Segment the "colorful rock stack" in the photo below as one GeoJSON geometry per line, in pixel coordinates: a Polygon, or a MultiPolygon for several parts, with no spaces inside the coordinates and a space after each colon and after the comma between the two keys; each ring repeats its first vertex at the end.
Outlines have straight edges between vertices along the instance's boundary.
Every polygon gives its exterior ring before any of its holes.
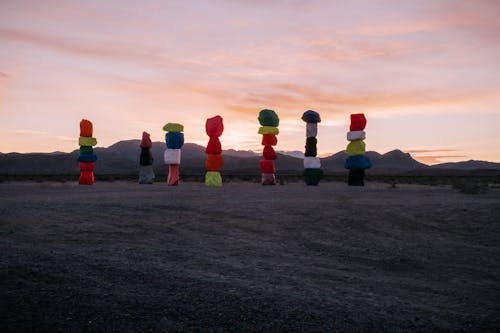
{"type": "Polygon", "coordinates": [[[363,113],[359,114],[351,114],[350,117],[351,122],[350,126],[350,130],[347,134],[347,140],[350,141],[346,149],[347,158],[344,165],[346,169],[349,169],[348,185],[353,186],[364,186],[365,169],[369,169],[372,165],[370,160],[365,155],[365,145],[364,140],[366,136],[364,131],[367,121],[363,113]]]}
{"type": "Polygon", "coordinates": [[[206,169],[205,182],[206,186],[218,187],[222,186],[222,180],[220,172],[222,166],[224,162],[222,155],[222,147],[219,138],[222,134],[224,129],[222,117],[218,116],[207,119],[206,124],[206,132],[209,137],[209,141],[205,151],[207,155],[206,164],[206,169]]]}
{"type": "Polygon", "coordinates": [[[177,186],[179,182],[179,171],[181,159],[181,149],[184,143],[184,133],[183,135],[184,126],[180,124],[176,123],[167,123],[162,129],[167,132],[165,136],[166,146],[167,147],[164,153],[164,163],[169,166],[168,176],[166,181],[168,186],[177,186]]]}
{"type": "Polygon", "coordinates": [[[264,109],[259,112],[258,120],[261,126],[259,129],[258,133],[263,135],[262,138],[262,145],[264,146],[263,153],[263,158],[260,162],[261,176],[261,181],[262,185],[276,185],[275,174],[275,166],[274,162],[277,158],[277,154],[273,148],[277,143],[277,136],[279,133],[279,118],[275,111],[268,109],[264,109]]]}
{"type": "Polygon", "coordinates": [[[141,150],[140,159],[140,163],[139,184],[151,184],[154,182],[155,176],[153,168],[153,158],[151,152],[152,143],[150,138],[150,134],[146,132],[142,132],[142,139],[140,145],[141,150]]]}
{"type": "Polygon", "coordinates": [[[321,122],[320,116],[317,112],[312,110],[307,110],[309,111],[304,112],[301,119],[307,123],[306,128],[306,139],[304,163],[304,180],[307,185],[318,185],[323,175],[323,171],[321,168],[321,162],[317,155],[317,123],[321,122]]]}
{"type": "Polygon", "coordinates": [[[95,162],[97,158],[93,151],[93,146],[97,145],[97,140],[93,136],[93,124],[88,120],[82,119],[80,123],[80,136],[79,138],[80,154],[78,159],[80,172],[79,183],[81,185],[90,185],[94,184],[94,174],[95,162]]]}

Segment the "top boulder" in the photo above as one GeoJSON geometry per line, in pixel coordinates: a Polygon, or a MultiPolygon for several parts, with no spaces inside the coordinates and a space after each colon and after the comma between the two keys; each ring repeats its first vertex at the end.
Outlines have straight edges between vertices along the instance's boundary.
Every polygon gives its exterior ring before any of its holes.
{"type": "Polygon", "coordinates": [[[365,115],[362,113],[358,113],[360,114],[351,114],[350,117],[351,122],[350,127],[350,131],[363,131],[365,128],[367,121],[365,115]]]}
{"type": "Polygon", "coordinates": [[[316,113],[318,112],[311,110],[307,110],[309,111],[305,111],[302,116],[301,119],[307,123],[317,123],[321,122],[321,119],[319,113],[316,113]]]}
{"type": "Polygon", "coordinates": [[[217,116],[210,118],[209,117],[206,121],[206,132],[209,137],[219,137],[222,135],[224,128],[223,124],[223,120],[221,116],[217,115],[217,116]]]}
{"type": "Polygon", "coordinates": [[[279,118],[275,111],[268,109],[264,109],[259,112],[259,113],[258,119],[261,126],[265,126],[278,127],[279,125],[279,118]]]}
{"type": "Polygon", "coordinates": [[[151,148],[152,146],[152,142],[150,138],[150,134],[146,132],[143,132],[142,135],[142,139],[140,145],[141,148],[151,148]]]}
{"type": "Polygon", "coordinates": [[[167,132],[183,132],[184,128],[185,127],[181,124],[175,123],[166,123],[168,124],[164,125],[163,130],[167,132]]]}
{"type": "Polygon", "coordinates": [[[93,135],[93,124],[89,120],[83,119],[82,119],[80,123],[80,136],[83,137],[92,137],[93,135]]]}

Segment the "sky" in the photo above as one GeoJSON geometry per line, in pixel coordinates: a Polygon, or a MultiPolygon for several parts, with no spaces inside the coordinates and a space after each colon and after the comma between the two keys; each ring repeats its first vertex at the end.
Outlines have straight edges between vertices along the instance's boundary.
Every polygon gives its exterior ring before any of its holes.
{"type": "Polygon", "coordinates": [[[322,157],[346,149],[350,113],[364,113],[368,121],[365,129],[367,150],[383,153],[400,148],[422,162],[430,164],[474,159],[500,162],[500,1],[389,0],[278,0],[144,1],[122,0],[112,1],[0,0],[0,152],[67,152],[78,149],[79,123],[82,118],[92,120],[99,147],[106,147],[120,140],[140,139],[143,130],[151,133],[152,141],[164,141],[163,125],[169,122],[184,123],[186,141],[204,145],[209,141],[204,129],[206,118],[222,115],[225,127],[221,140],[223,148],[261,150],[258,117],[259,110],[267,108],[275,110],[280,118],[277,150],[304,151],[306,125],[300,118],[304,111],[311,109],[320,113],[322,120],[318,129],[318,152],[322,157]]]}

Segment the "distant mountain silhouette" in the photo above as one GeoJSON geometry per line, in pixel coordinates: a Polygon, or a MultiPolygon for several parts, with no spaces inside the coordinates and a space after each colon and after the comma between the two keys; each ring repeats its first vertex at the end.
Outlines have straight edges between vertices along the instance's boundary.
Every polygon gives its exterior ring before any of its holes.
{"type": "Polygon", "coordinates": [[[279,153],[283,155],[289,156],[302,159],[304,158],[304,152],[298,151],[277,151],[277,153],[279,153]]]}
{"type": "Polygon", "coordinates": [[[433,164],[432,168],[438,169],[448,169],[471,170],[499,170],[500,163],[496,163],[492,162],[475,160],[470,160],[468,161],[457,162],[451,163],[445,163],[434,165],[433,164]]]}
{"type": "MultiPolygon", "coordinates": [[[[410,154],[398,150],[394,150],[384,154],[370,151],[365,154],[372,160],[373,168],[368,172],[379,174],[419,173],[430,174],[443,174],[448,170],[466,171],[479,169],[500,170],[500,163],[480,161],[470,161],[454,163],[447,163],[431,166],[426,165],[413,159],[410,154]]],[[[0,154],[0,174],[34,174],[79,174],[77,160],[79,153],[78,149],[70,153],[32,153],[24,154],[16,153],[0,154]]],[[[124,140],[116,143],[106,148],[95,148],[95,152],[98,157],[95,173],[103,174],[133,174],[139,172],[140,140],[124,140]]],[[[222,151],[225,163],[221,170],[223,174],[246,175],[256,175],[260,173],[259,167],[260,153],[230,149],[222,151]]],[[[182,155],[181,172],[187,174],[205,174],[205,147],[191,143],[185,143],[182,149],[182,155]]],[[[301,173],[303,169],[303,163],[300,152],[278,152],[278,158],[276,162],[277,174],[301,173]]],[[[322,159],[322,167],[325,172],[345,172],[344,163],[346,156],[345,151],[341,151],[328,157],[322,159]]],[[[154,169],[157,174],[165,174],[168,168],[163,164],[164,142],[153,142],[152,153],[154,160],[154,169]]]]}
{"type": "MultiPolygon", "coordinates": [[[[383,155],[369,150],[366,155],[372,162],[373,166],[370,170],[371,172],[380,173],[399,173],[412,170],[428,168],[428,166],[413,159],[410,154],[405,153],[399,150],[393,150],[383,155]]],[[[347,156],[343,150],[331,156],[322,159],[322,165],[325,170],[336,171],[344,170],[344,161],[346,160],[347,156]]]]}
{"type": "Polygon", "coordinates": [[[259,156],[259,154],[253,151],[249,150],[238,150],[231,149],[227,150],[224,150],[223,153],[225,156],[242,157],[242,158],[255,157],[259,156]]]}
{"type": "Polygon", "coordinates": [[[382,155],[375,153],[366,155],[372,160],[374,170],[380,171],[390,169],[394,171],[402,171],[425,168],[430,167],[413,159],[409,153],[405,153],[400,150],[395,149],[382,155]]]}

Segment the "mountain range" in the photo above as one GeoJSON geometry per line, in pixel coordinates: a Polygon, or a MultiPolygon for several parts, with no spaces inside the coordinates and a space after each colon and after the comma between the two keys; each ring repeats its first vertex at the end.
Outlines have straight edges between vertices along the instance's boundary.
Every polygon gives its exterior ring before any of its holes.
{"type": "MultiPolygon", "coordinates": [[[[384,154],[370,151],[365,154],[372,161],[373,165],[369,172],[376,174],[401,174],[405,173],[438,174],[454,173],[477,170],[500,170],[500,163],[473,160],[462,162],[440,164],[429,166],[415,160],[409,154],[397,149],[384,154]]],[[[0,175],[73,174],[79,173],[77,160],[79,153],[78,149],[70,153],[57,152],[51,153],[0,153],[0,175]]],[[[116,143],[106,148],[95,148],[94,152],[98,156],[95,172],[102,174],[133,174],[139,171],[140,140],[124,140],[116,143]]],[[[259,165],[261,154],[251,151],[229,149],[223,151],[224,165],[221,171],[223,174],[242,175],[256,175],[260,174],[259,165]]],[[[205,170],[205,147],[191,143],[185,143],[182,150],[181,172],[185,174],[203,174],[205,170]]],[[[276,162],[277,174],[296,174],[302,172],[303,165],[301,152],[278,152],[278,158],[276,162]]],[[[342,151],[330,156],[321,158],[322,169],[327,173],[345,172],[344,163],[347,155],[342,151]]],[[[167,169],[163,162],[163,153],[165,149],[165,142],[154,142],[151,150],[153,155],[155,172],[159,174],[165,174],[167,169]]]]}

